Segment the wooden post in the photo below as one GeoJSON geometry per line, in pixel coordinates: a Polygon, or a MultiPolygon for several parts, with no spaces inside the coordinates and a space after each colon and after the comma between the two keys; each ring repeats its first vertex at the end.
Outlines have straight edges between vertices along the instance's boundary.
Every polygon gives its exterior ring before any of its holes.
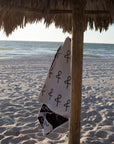
{"type": "Polygon", "coordinates": [[[71,55],[71,73],[72,77],[71,92],[71,113],[69,125],[69,144],[80,144],[80,125],[81,107],[81,100],[82,82],[82,77],[83,53],[83,43],[84,23],[84,8],[79,2],[79,0],[74,0],[72,12],[72,20],[73,18],[72,25],[72,38],[71,55]]]}

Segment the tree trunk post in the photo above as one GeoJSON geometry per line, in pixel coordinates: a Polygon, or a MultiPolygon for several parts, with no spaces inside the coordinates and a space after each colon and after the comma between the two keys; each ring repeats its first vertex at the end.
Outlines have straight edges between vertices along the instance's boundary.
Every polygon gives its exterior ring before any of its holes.
{"type": "Polygon", "coordinates": [[[80,0],[74,0],[73,4],[72,15],[72,35],[71,52],[71,74],[72,78],[71,89],[71,111],[70,115],[69,130],[69,144],[80,144],[80,129],[81,111],[81,103],[82,79],[82,75],[83,57],[83,43],[84,25],[84,5],[83,7],[81,3],[80,5],[80,0]]]}

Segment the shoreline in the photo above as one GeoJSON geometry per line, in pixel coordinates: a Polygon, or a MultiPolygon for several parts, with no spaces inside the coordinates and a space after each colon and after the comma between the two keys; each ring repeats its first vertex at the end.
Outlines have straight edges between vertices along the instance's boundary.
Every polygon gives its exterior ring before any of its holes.
{"type": "MultiPolygon", "coordinates": [[[[4,57],[3,59],[3,56],[0,60],[0,61],[3,60],[21,60],[19,59],[27,60],[32,59],[30,60],[35,59],[40,59],[44,58],[42,59],[47,58],[52,58],[53,61],[53,59],[55,55],[56,54],[51,54],[53,55],[44,55],[32,56],[28,56],[22,57],[12,58],[4,57]]],[[[83,59],[87,58],[85,59],[90,58],[103,59],[114,59],[114,57],[113,56],[107,57],[109,56],[99,56],[93,55],[89,54],[91,55],[87,54],[88,55],[84,54],[83,57],[83,59]]]]}
{"type": "MultiPolygon", "coordinates": [[[[49,57],[41,57],[14,59],[0,59],[0,143],[2,144],[9,143],[14,144],[18,143],[22,144],[26,144],[30,143],[35,144],[51,144],[49,143],[57,144],[61,143],[66,144],[68,143],[68,124],[61,127],[50,135],[46,137],[43,136],[41,127],[37,119],[38,112],[40,109],[41,104],[38,101],[38,96],[45,80],[53,59],[53,55],[49,57]]],[[[96,143],[103,144],[113,144],[114,140],[113,127],[113,103],[114,85],[113,87],[114,79],[114,66],[113,68],[114,57],[106,58],[84,57],[83,64],[83,70],[82,93],[82,99],[81,122],[81,143],[84,144],[98,144],[96,143]]]]}

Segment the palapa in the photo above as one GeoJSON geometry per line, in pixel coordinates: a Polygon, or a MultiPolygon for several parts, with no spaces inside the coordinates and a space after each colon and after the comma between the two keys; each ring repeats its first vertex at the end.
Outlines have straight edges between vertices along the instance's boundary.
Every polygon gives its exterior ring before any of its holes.
{"type": "MultiPolygon", "coordinates": [[[[72,29],[72,14],[73,0],[26,0],[28,1],[22,0],[0,0],[0,27],[4,28],[4,32],[5,31],[7,35],[11,34],[19,25],[22,29],[28,23],[32,23],[40,21],[44,18],[44,23],[48,26],[53,22],[54,22],[56,27],[58,27],[63,28],[63,32],[67,32],[71,33],[72,29]]],[[[100,29],[100,31],[104,29],[107,30],[109,24],[112,24],[114,19],[114,0],[99,0],[101,1],[95,0],[78,0],[83,3],[81,4],[86,3],[85,10],[84,30],[86,30],[88,23],[91,29],[93,29],[94,24],[96,30],[100,29]]]]}
{"type": "Polygon", "coordinates": [[[83,50],[83,36],[84,32],[87,28],[87,27],[89,23],[90,28],[93,29],[94,25],[96,30],[107,30],[109,25],[114,23],[114,0],[25,0],[0,0],[0,28],[3,28],[7,36],[13,32],[18,26],[22,28],[28,23],[34,23],[40,21],[44,18],[44,23],[48,26],[52,23],[54,22],[56,27],[59,27],[63,29],[63,32],[67,32],[72,33],[71,63],[71,74],[72,78],[71,91],[71,114],[69,131],[69,144],[79,144],[80,142],[80,122],[81,104],[81,100],[82,78],[82,72],[83,50]]]}

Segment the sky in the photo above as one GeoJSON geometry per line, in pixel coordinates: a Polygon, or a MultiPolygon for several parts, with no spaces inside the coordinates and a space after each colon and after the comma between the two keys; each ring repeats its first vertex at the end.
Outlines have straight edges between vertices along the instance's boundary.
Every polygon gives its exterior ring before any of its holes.
{"type": "MultiPolygon", "coordinates": [[[[67,33],[63,33],[61,28],[55,28],[54,24],[51,24],[50,27],[46,28],[42,21],[41,23],[33,24],[27,24],[27,25],[24,29],[20,29],[20,28],[17,29],[8,37],[7,38],[3,30],[0,31],[0,40],[14,40],[31,41],[57,41],[62,42],[66,39],[65,38],[69,36],[71,39],[71,35],[67,33]]],[[[108,27],[110,28],[106,31],[104,31],[101,33],[98,31],[93,30],[89,30],[89,27],[87,30],[84,34],[84,42],[89,43],[110,43],[114,44],[114,25],[108,27]]]]}

